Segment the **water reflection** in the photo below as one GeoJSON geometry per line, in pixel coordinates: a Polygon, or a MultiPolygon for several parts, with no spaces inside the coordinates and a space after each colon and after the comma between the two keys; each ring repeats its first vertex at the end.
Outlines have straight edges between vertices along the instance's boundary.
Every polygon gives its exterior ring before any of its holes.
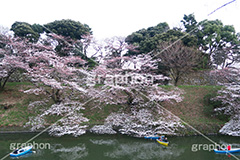
{"type": "Polygon", "coordinates": [[[112,146],[113,149],[105,152],[102,154],[106,157],[114,159],[123,159],[125,158],[134,160],[141,159],[147,160],[154,159],[158,159],[160,158],[165,160],[166,159],[174,159],[179,156],[184,152],[184,149],[181,149],[177,148],[177,145],[172,145],[168,147],[164,147],[158,144],[153,141],[147,142],[124,142],[126,143],[121,142],[121,143],[116,140],[117,139],[111,140],[103,140],[105,139],[95,140],[91,139],[90,141],[94,144],[99,145],[107,145],[112,146]]]}
{"type": "Polygon", "coordinates": [[[135,143],[121,144],[114,149],[116,150],[109,152],[108,151],[105,155],[110,157],[112,158],[129,157],[134,160],[137,159],[144,159],[146,160],[151,159],[155,159],[159,158],[164,159],[172,159],[173,157],[177,157],[183,152],[185,151],[181,150],[177,150],[177,148],[175,147],[171,147],[165,148],[157,144],[150,142],[152,143],[135,143]]]}
{"type": "Polygon", "coordinates": [[[105,145],[109,146],[114,145],[119,142],[115,139],[113,140],[102,140],[104,139],[96,140],[90,139],[90,142],[94,143],[92,144],[101,145],[105,145]]]}
{"type": "Polygon", "coordinates": [[[53,145],[53,147],[51,147],[52,154],[56,154],[57,152],[58,157],[65,160],[66,159],[75,160],[80,159],[84,157],[87,157],[88,156],[88,152],[87,148],[85,144],[78,144],[77,146],[71,147],[64,147],[64,146],[60,144],[57,144],[53,145]]]}
{"type": "MultiPolygon", "coordinates": [[[[217,160],[230,160],[235,159],[232,155],[229,159],[228,155],[222,154],[216,154],[212,151],[206,151],[202,148],[195,152],[191,150],[193,144],[209,144],[208,141],[201,137],[171,137],[170,146],[166,148],[154,141],[144,139],[132,138],[127,136],[117,135],[95,135],[89,134],[76,138],[68,136],[62,137],[61,138],[51,137],[47,135],[43,135],[37,139],[39,143],[51,143],[51,149],[39,150],[35,150],[37,153],[29,154],[19,158],[19,159],[30,160],[40,160],[44,159],[51,160],[67,160],[65,159],[74,160],[115,160],[113,159],[120,160],[166,160],[193,160],[191,159],[198,160],[206,159],[217,160]]],[[[7,135],[0,135],[0,158],[6,155],[9,151],[9,147],[12,142],[16,143],[20,142],[25,141],[32,137],[32,134],[11,134],[7,135]]],[[[231,144],[235,148],[239,148],[239,138],[235,137],[221,136],[223,137],[213,136],[212,139],[217,142],[223,144],[231,144]]],[[[239,154],[234,155],[238,158],[240,158],[239,154]]],[[[13,158],[7,157],[6,160],[10,160],[13,158]]]]}

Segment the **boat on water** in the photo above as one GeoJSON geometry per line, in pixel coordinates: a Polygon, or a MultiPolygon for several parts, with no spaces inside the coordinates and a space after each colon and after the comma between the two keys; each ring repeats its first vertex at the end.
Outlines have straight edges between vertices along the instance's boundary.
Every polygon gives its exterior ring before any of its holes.
{"type": "Polygon", "coordinates": [[[164,141],[161,139],[156,139],[156,141],[160,144],[164,146],[168,146],[169,142],[164,141]]]}
{"type": "Polygon", "coordinates": [[[236,153],[240,152],[240,148],[233,148],[229,150],[225,149],[227,150],[224,150],[214,149],[214,152],[217,153],[225,153],[223,154],[230,153],[236,153]]]}
{"type": "Polygon", "coordinates": [[[169,142],[168,142],[166,137],[163,135],[164,136],[153,135],[151,136],[147,136],[143,137],[146,139],[150,139],[155,140],[160,144],[164,146],[168,146],[169,142]]]}
{"type": "Polygon", "coordinates": [[[11,157],[16,157],[24,155],[28,153],[29,153],[33,152],[30,150],[32,150],[32,146],[27,146],[19,149],[17,149],[11,153],[10,154],[11,157]]]}
{"type": "Polygon", "coordinates": [[[146,136],[143,138],[148,139],[153,139],[153,140],[161,138],[158,136],[146,136]]]}

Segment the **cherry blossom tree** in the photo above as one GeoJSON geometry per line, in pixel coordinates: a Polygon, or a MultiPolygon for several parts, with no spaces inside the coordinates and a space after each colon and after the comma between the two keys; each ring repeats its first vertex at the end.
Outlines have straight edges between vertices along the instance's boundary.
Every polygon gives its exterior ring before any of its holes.
{"type": "MultiPolygon", "coordinates": [[[[0,73],[1,87],[3,88],[9,78],[17,69],[23,69],[23,74],[27,76],[29,80],[37,88],[34,88],[24,91],[24,93],[31,94],[45,94],[54,101],[54,104],[49,108],[41,113],[37,116],[30,119],[28,125],[32,126],[33,130],[45,127],[46,123],[45,122],[46,117],[50,115],[55,115],[60,116],[60,120],[52,126],[49,131],[52,134],[59,136],[66,134],[72,134],[76,136],[85,133],[86,126],[80,124],[88,121],[79,110],[83,109],[81,102],[75,102],[71,99],[72,94],[75,92],[85,93],[84,85],[86,84],[85,77],[88,76],[88,72],[82,67],[86,62],[78,56],[72,56],[75,55],[71,52],[74,47],[75,43],[68,43],[67,48],[61,47],[69,56],[60,57],[55,49],[56,45],[56,40],[60,39],[65,42],[71,42],[71,39],[61,36],[52,34],[40,40],[36,44],[23,39],[7,36],[1,36],[1,41],[2,46],[0,52],[2,56],[1,60],[0,73]]],[[[47,100],[33,102],[28,106],[32,108],[39,104],[43,105],[46,104],[47,100]]]]}
{"type": "Polygon", "coordinates": [[[13,34],[8,27],[3,27],[5,26],[0,25],[0,35],[12,35],[13,34]]]}
{"type": "Polygon", "coordinates": [[[104,86],[97,88],[90,88],[87,92],[89,96],[96,96],[98,101],[113,104],[126,104],[131,105],[137,101],[141,101],[144,100],[140,98],[139,94],[136,94],[136,90],[143,92],[150,96],[154,100],[159,101],[170,100],[174,100],[178,102],[182,100],[181,95],[181,90],[169,92],[158,86],[160,84],[164,84],[164,82],[170,80],[170,78],[165,76],[154,73],[157,68],[157,60],[148,60],[152,57],[148,55],[137,55],[139,56],[125,57],[116,57],[109,60],[108,59],[94,69],[92,75],[94,80],[91,82],[97,84],[104,84],[104,86]],[[116,61],[118,61],[121,60],[121,65],[115,65],[116,61]],[[106,84],[109,88],[102,90],[101,94],[97,94],[105,87],[106,84]],[[136,64],[134,62],[137,60],[136,64]]]}
{"type": "Polygon", "coordinates": [[[87,56],[87,50],[91,44],[93,40],[93,36],[90,34],[86,34],[88,35],[83,35],[81,40],[79,41],[82,43],[80,43],[82,46],[82,52],[86,58],[87,56]]]}
{"type": "Polygon", "coordinates": [[[1,34],[0,37],[0,45],[1,43],[0,50],[0,89],[3,90],[6,84],[6,83],[10,77],[16,70],[21,69],[26,71],[28,69],[28,65],[26,61],[26,58],[31,52],[28,47],[29,47],[27,43],[24,43],[21,39],[17,38],[14,38],[8,35],[5,35],[1,34]]]}
{"type": "Polygon", "coordinates": [[[106,46],[105,44],[105,48],[107,55],[110,55],[112,57],[120,57],[124,54],[126,53],[128,44],[125,42],[125,38],[123,37],[112,37],[114,38],[107,39],[105,40],[106,46]]]}
{"type": "MultiPolygon", "coordinates": [[[[116,58],[119,60],[119,58],[124,56],[129,50],[137,52],[136,49],[136,47],[130,44],[127,44],[125,41],[125,37],[119,37],[115,36],[117,37],[108,38],[104,40],[100,41],[95,40],[92,38],[91,44],[90,46],[92,54],[91,55],[90,54],[91,58],[96,58],[98,62],[100,62],[101,63],[103,59],[105,60],[109,59],[116,58]]],[[[116,61],[120,63],[122,62],[120,61],[116,61]]],[[[116,65],[118,64],[117,62],[116,65]]]]}
{"type": "Polygon", "coordinates": [[[81,69],[76,69],[75,64],[79,64],[82,65],[86,62],[79,57],[75,56],[73,56],[61,57],[56,54],[53,49],[49,49],[51,50],[46,50],[38,52],[34,52],[32,56],[28,58],[28,61],[31,66],[27,71],[27,76],[30,77],[30,81],[37,87],[41,89],[53,99],[55,103],[60,103],[62,100],[62,94],[64,94],[63,90],[72,88],[84,91],[84,89],[79,86],[78,83],[78,77],[77,72],[81,72],[81,69]]]}
{"type": "Polygon", "coordinates": [[[213,72],[214,76],[216,76],[220,77],[225,80],[225,81],[221,84],[225,86],[218,92],[218,96],[213,99],[213,100],[217,100],[222,102],[223,106],[215,109],[215,112],[221,112],[227,115],[231,115],[231,120],[227,123],[224,126],[220,131],[220,133],[225,134],[237,136],[240,136],[240,86],[240,69],[238,68],[226,68],[221,70],[217,70],[213,72]]]}
{"type": "Polygon", "coordinates": [[[38,115],[35,117],[31,117],[29,121],[26,125],[27,126],[32,126],[30,129],[34,131],[41,128],[45,128],[46,122],[46,117],[52,115],[59,116],[59,119],[53,124],[49,127],[49,133],[52,135],[56,136],[60,136],[68,134],[72,134],[74,136],[78,136],[84,134],[88,125],[82,125],[82,123],[90,121],[86,118],[85,118],[81,112],[84,108],[80,102],[68,101],[66,101],[59,104],[54,104],[49,108],[42,113],[38,115]]]}
{"type": "Polygon", "coordinates": [[[94,126],[91,130],[91,132],[103,134],[106,133],[113,134],[117,132],[134,136],[139,137],[145,136],[153,133],[166,134],[175,134],[179,128],[184,128],[178,118],[165,114],[163,109],[156,103],[160,103],[164,101],[170,101],[181,102],[183,99],[182,95],[183,91],[177,88],[174,88],[170,91],[166,90],[158,85],[161,84],[165,81],[171,78],[162,75],[158,75],[153,71],[157,69],[157,60],[151,60],[151,56],[147,55],[137,55],[139,56],[126,57],[122,59],[124,57],[116,57],[105,61],[94,70],[93,71],[97,76],[94,82],[104,84],[94,88],[89,88],[87,94],[91,97],[95,97],[95,107],[102,108],[106,104],[129,106],[128,112],[122,111],[111,113],[105,120],[104,125],[94,126]],[[122,64],[114,66],[114,61],[121,59],[122,64]],[[153,116],[158,111],[158,117],[153,116]]]}
{"type": "MultiPolygon", "coordinates": [[[[33,43],[17,38],[13,38],[5,36],[1,39],[1,43],[5,44],[5,45],[0,52],[3,56],[1,60],[1,80],[3,84],[0,83],[2,88],[3,88],[10,76],[18,69],[22,69],[26,72],[24,74],[28,76],[30,81],[37,87],[38,87],[38,91],[43,90],[47,94],[57,103],[61,102],[61,96],[64,92],[62,90],[67,88],[71,88],[78,89],[83,91],[83,89],[77,85],[77,72],[81,72],[81,69],[76,69],[76,65],[81,66],[86,62],[77,56],[73,56],[61,57],[56,53],[54,46],[51,41],[42,43],[33,43]]],[[[64,37],[55,35],[52,35],[52,37],[64,40],[64,37]]],[[[46,39],[46,41],[50,39],[46,39]]]]}
{"type": "Polygon", "coordinates": [[[221,89],[218,93],[220,94],[213,100],[219,100],[224,104],[223,107],[224,108],[218,108],[218,110],[224,110],[224,113],[230,115],[240,114],[239,110],[240,108],[239,101],[240,103],[240,69],[236,68],[226,68],[224,69],[215,71],[215,72],[211,74],[216,74],[214,75],[225,79],[225,84],[223,81],[222,85],[224,85],[223,89],[221,89]]]}
{"type": "MultiPolygon", "coordinates": [[[[41,113],[35,117],[31,117],[29,121],[26,125],[28,126],[32,126],[32,130],[36,130],[45,127],[47,122],[46,121],[47,116],[55,115],[59,117],[59,120],[50,127],[49,128],[49,133],[56,136],[61,136],[65,134],[71,134],[77,136],[85,133],[87,125],[82,125],[83,122],[87,122],[89,120],[84,117],[80,110],[84,109],[80,102],[74,102],[71,96],[76,92],[85,93],[86,91],[82,86],[86,85],[85,78],[88,73],[82,66],[86,63],[84,60],[77,56],[73,56],[70,52],[68,56],[61,57],[57,54],[55,50],[54,45],[51,45],[51,42],[45,42],[43,43],[35,44],[31,44],[28,49],[32,51],[32,53],[27,55],[25,60],[26,60],[28,67],[25,73],[29,78],[36,88],[24,91],[24,93],[45,94],[49,96],[54,102],[52,106],[41,113]]],[[[44,104],[45,102],[33,102],[28,106],[32,108],[39,104],[44,104]]],[[[55,38],[60,38],[64,41],[64,37],[53,35],[55,38]]]]}

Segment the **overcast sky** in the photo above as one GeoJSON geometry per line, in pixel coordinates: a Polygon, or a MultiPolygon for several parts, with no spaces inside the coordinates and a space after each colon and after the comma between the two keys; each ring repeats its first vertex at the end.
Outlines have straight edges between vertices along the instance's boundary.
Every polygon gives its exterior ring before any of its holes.
{"type": "Polygon", "coordinates": [[[232,0],[63,0],[4,0],[1,2],[0,17],[0,25],[10,28],[15,21],[20,21],[27,22],[31,24],[36,23],[41,24],[45,24],[54,20],[69,19],[75,20],[89,25],[92,29],[94,36],[98,38],[103,38],[115,36],[126,36],[140,29],[156,25],[161,22],[167,22],[172,27],[180,27],[180,21],[183,17],[184,14],[194,13],[198,22],[205,19],[220,19],[224,24],[233,25],[238,32],[240,32],[240,0],[237,0],[217,11],[210,16],[206,16],[217,8],[232,0]]]}

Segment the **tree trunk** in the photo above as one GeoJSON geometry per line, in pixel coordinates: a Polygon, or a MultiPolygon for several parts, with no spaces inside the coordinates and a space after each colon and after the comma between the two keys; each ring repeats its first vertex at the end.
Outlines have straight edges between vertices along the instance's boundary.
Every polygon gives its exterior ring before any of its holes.
{"type": "Polygon", "coordinates": [[[10,76],[10,75],[7,77],[6,78],[3,82],[2,87],[1,85],[1,90],[3,90],[6,84],[6,83],[8,80],[10,76]]]}
{"type": "Polygon", "coordinates": [[[13,70],[9,72],[8,76],[4,79],[5,78],[1,79],[0,86],[0,90],[3,90],[7,82],[10,77],[14,72],[16,70],[13,70]],[[3,79],[3,84],[2,82],[3,79]]]}
{"type": "Polygon", "coordinates": [[[58,89],[55,91],[53,88],[52,90],[51,97],[56,104],[57,104],[61,103],[61,99],[60,90],[58,89]]]}
{"type": "Polygon", "coordinates": [[[171,77],[172,78],[174,82],[173,81],[175,87],[176,86],[177,86],[180,76],[180,72],[176,70],[175,71],[172,69],[170,69],[170,73],[171,77]]]}
{"type": "Polygon", "coordinates": [[[178,84],[179,76],[176,76],[175,80],[174,78],[174,86],[177,86],[178,84]]]}

